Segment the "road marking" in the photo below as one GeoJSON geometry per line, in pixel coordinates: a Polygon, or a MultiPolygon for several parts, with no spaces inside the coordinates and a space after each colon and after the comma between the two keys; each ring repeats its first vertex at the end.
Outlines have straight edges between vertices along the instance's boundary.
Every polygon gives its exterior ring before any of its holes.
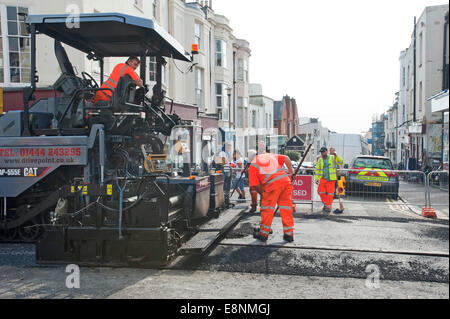
{"type": "Polygon", "coordinates": [[[393,203],[388,205],[391,210],[395,212],[397,212],[401,214],[406,215],[410,217],[415,216],[413,217],[418,217],[418,216],[422,217],[423,216],[411,212],[407,205],[401,204],[391,205],[395,202],[392,199],[388,198],[386,198],[386,202],[389,203],[393,203]]]}

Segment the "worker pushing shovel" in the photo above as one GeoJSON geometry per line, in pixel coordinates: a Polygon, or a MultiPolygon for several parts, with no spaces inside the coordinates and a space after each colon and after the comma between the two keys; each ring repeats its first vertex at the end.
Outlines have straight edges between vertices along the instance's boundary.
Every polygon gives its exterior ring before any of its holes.
{"type": "Polygon", "coordinates": [[[250,186],[257,186],[263,192],[261,203],[261,223],[259,228],[254,228],[254,238],[266,243],[269,236],[273,232],[271,227],[274,215],[280,210],[284,235],[283,239],[288,242],[294,241],[294,227],[292,193],[293,189],[292,185],[295,181],[298,173],[312,145],[309,146],[295,172],[293,171],[290,159],[286,156],[266,153],[257,155],[249,168],[250,186]],[[286,165],[288,172],[282,167],[286,165]]]}

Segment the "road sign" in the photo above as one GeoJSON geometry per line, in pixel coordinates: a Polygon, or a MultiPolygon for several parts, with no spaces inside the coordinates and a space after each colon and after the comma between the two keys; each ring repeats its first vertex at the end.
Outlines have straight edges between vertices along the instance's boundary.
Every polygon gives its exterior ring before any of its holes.
{"type": "Polygon", "coordinates": [[[293,184],[293,188],[294,188],[292,197],[294,201],[312,201],[312,193],[313,189],[312,185],[313,181],[313,176],[311,175],[305,175],[303,176],[297,176],[296,179],[293,184]]]}

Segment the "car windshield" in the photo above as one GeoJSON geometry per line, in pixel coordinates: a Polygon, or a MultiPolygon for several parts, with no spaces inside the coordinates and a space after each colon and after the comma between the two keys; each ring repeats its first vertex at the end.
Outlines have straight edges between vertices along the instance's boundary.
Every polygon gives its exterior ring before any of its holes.
{"type": "Polygon", "coordinates": [[[393,169],[392,164],[390,160],[389,159],[385,159],[365,158],[360,158],[356,159],[353,165],[354,168],[365,168],[384,169],[393,169]]]}

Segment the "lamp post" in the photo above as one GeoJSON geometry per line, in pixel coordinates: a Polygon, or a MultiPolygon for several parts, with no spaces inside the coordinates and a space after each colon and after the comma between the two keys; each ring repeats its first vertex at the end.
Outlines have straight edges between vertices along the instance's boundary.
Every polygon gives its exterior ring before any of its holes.
{"type": "MultiPolygon", "coordinates": [[[[231,103],[232,87],[230,86],[228,86],[226,90],[227,91],[228,101],[228,115],[229,127],[229,131],[231,128],[231,103]]],[[[235,135],[234,133],[233,138],[233,148],[235,151],[236,147],[235,142],[236,142],[235,135]]],[[[233,124],[235,128],[235,124],[233,120],[233,124]]]]}
{"type": "Polygon", "coordinates": [[[232,88],[231,87],[227,87],[226,92],[227,90],[228,102],[228,113],[229,129],[231,126],[231,116],[230,112],[231,108],[230,109],[231,103],[232,88]]]}

